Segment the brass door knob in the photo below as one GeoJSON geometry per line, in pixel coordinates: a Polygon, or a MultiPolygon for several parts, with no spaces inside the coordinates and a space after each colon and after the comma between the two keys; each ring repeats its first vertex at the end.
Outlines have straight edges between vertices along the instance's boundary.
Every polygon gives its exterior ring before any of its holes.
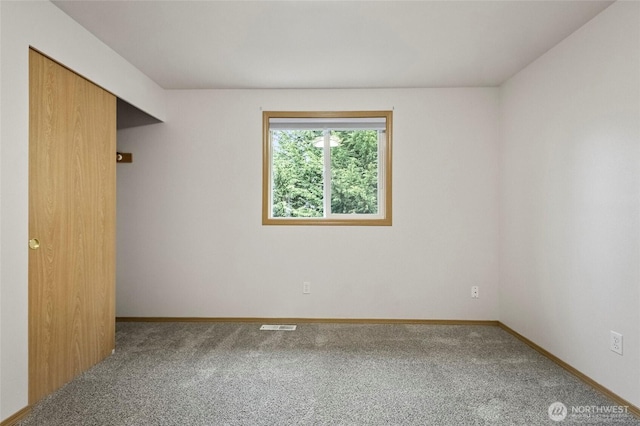
{"type": "Polygon", "coordinates": [[[29,240],[29,248],[33,250],[35,250],[39,248],[40,247],[40,243],[38,239],[36,238],[29,240]]]}

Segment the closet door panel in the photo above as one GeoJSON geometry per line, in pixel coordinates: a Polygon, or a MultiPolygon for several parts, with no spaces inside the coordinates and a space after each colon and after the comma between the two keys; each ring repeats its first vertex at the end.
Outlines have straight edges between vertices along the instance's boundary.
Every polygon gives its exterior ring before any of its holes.
{"type": "Polygon", "coordinates": [[[115,202],[116,100],[113,95],[37,52],[30,50],[29,236],[30,240],[29,273],[29,399],[31,404],[52,392],[109,355],[115,344],[115,202]]]}

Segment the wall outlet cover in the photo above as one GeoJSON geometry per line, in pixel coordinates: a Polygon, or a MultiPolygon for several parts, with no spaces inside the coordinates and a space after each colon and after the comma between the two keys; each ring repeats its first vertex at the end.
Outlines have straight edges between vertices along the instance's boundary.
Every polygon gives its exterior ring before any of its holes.
{"type": "Polygon", "coordinates": [[[621,355],[623,354],[623,335],[614,331],[610,331],[610,350],[621,355]]]}

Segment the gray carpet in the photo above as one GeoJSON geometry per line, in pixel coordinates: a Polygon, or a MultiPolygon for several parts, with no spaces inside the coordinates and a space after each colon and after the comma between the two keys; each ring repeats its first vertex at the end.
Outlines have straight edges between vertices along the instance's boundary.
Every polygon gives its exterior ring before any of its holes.
{"type": "Polygon", "coordinates": [[[178,425],[182,426],[225,425],[516,425],[593,424],[640,425],[632,414],[572,414],[572,407],[613,406],[613,402],[499,328],[490,326],[321,324],[299,324],[297,331],[259,331],[259,323],[117,323],[116,353],[36,405],[20,426],[43,425],[178,425]],[[561,422],[551,421],[547,408],[554,402],[563,402],[568,409],[568,416],[561,422]]]}

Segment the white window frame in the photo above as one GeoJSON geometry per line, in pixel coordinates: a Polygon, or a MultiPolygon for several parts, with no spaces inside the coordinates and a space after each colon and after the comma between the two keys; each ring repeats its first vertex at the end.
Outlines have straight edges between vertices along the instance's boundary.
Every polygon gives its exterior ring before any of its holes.
{"type": "Polygon", "coordinates": [[[392,226],[392,173],[391,149],[392,145],[392,111],[342,111],[305,112],[263,111],[263,208],[262,221],[263,225],[357,225],[392,226]],[[272,217],[272,174],[273,154],[271,132],[272,128],[290,129],[294,128],[324,130],[324,142],[322,148],[324,152],[324,194],[323,198],[325,217],[310,218],[272,217]],[[379,137],[378,144],[378,214],[338,214],[330,212],[331,197],[330,130],[355,130],[360,129],[377,129],[379,137]],[[340,123],[345,123],[341,129],[340,123]]]}

